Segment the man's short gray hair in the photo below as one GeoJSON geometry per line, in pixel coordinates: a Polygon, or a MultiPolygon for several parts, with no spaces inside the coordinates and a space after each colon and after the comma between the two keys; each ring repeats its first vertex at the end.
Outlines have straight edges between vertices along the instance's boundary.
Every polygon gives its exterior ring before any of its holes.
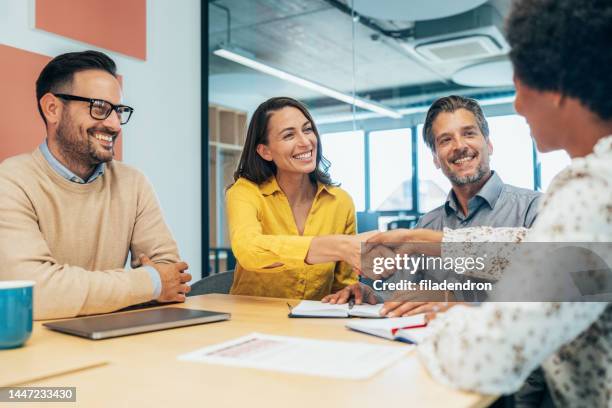
{"type": "Polygon", "coordinates": [[[487,121],[481,108],[477,101],[471,98],[455,95],[450,96],[439,98],[432,104],[427,113],[423,129],[423,139],[427,146],[433,151],[435,151],[435,139],[432,131],[433,123],[438,115],[443,112],[453,113],[459,109],[465,109],[471,112],[475,117],[478,126],[487,141],[490,133],[487,121]]]}

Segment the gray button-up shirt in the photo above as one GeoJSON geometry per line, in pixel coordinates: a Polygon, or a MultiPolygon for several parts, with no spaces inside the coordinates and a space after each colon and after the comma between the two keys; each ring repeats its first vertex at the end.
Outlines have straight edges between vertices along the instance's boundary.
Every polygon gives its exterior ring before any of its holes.
{"type": "MultiPolygon", "coordinates": [[[[438,230],[445,228],[456,229],[479,226],[502,227],[521,227],[530,228],[536,218],[539,203],[542,193],[505,184],[496,172],[492,172],[491,176],[476,195],[468,201],[468,215],[463,215],[452,188],[448,195],[446,202],[439,207],[423,215],[417,223],[416,228],[424,228],[438,230]]],[[[422,280],[427,271],[421,270],[414,274],[410,274],[405,271],[398,271],[386,280],[390,282],[397,282],[404,279],[414,281],[422,280]]],[[[392,292],[375,291],[379,301],[387,300],[392,296],[392,292]]],[[[456,292],[455,296],[460,300],[471,301],[476,300],[465,296],[456,292]]],[[[456,275],[457,279],[461,280],[462,276],[456,275]]]]}
{"type": "Polygon", "coordinates": [[[492,175],[477,194],[468,201],[468,215],[463,215],[453,190],[449,192],[446,202],[439,207],[423,215],[419,220],[416,227],[440,230],[447,228],[454,229],[479,226],[502,227],[521,227],[530,228],[536,217],[541,193],[535,191],[504,184],[496,171],[492,175]]]}

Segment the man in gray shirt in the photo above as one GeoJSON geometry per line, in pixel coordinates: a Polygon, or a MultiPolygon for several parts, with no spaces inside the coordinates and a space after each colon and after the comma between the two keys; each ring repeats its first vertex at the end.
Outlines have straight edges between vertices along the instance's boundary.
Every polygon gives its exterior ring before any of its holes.
{"type": "MultiPolygon", "coordinates": [[[[502,227],[521,227],[530,228],[536,217],[541,193],[505,184],[497,173],[490,169],[490,156],[494,151],[489,135],[488,124],[478,103],[473,99],[452,95],[436,100],[428,111],[423,129],[424,141],[432,151],[434,163],[451,182],[452,187],[444,204],[422,216],[415,227],[438,230],[446,228],[456,229],[479,226],[502,227]]],[[[550,400],[541,370],[532,373],[521,390],[514,396],[516,407],[538,406],[550,400]]],[[[392,293],[376,292],[370,287],[361,283],[357,283],[324,298],[323,302],[344,303],[352,296],[357,304],[364,302],[373,303],[389,298],[392,293]]],[[[380,314],[395,317],[442,310],[451,305],[445,303],[433,302],[392,301],[385,304],[380,314]]],[[[394,281],[407,278],[400,271],[387,280],[394,281]]],[[[423,271],[419,271],[409,279],[420,280],[423,271]]]]}
{"type": "MultiPolygon", "coordinates": [[[[542,193],[505,184],[497,173],[490,169],[490,156],[493,152],[493,146],[489,137],[488,124],[480,106],[474,99],[453,95],[436,100],[428,111],[423,129],[423,139],[432,151],[434,163],[451,182],[452,188],[448,195],[446,202],[439,207],[423,215],[419,220],[416,227],[438,230],[445,228],[457,229],[478,226],[505,227],[521,227],[530,228],[536,218],[539,199],[542,193]]],[[[375,292],[369,286],[362,284],[355,284],[324,298],[323,302],[344,303],[352,296],[357,304],[362,302],[375,303],[379,300],[388,298],[390,293],[375,292]]],[[[437,306],[432,301],[424,305],[411,302],[388,302],[383,310],[391,317],[430,311],[437,306]]],[[[399,273],[390,280],[401,279],[403,274],[399,273]]]]}
{"type": "Polygon", "coordinates": [[[476,194],[468,198],[465,213],[455,191],[462,187],[454,185],[450,191],[444,204],[425,214],[418,221],[416,228],[425,228],[439,230],[446,228],[456,229],[477,226],[506,227],[521,227],[530,228],[536,218],[538,203],[542,193],[505,184],[495,171],[490,171],[490,175],[476,194]]]}
{"type": "Polygon", "coordinates": [[[476,226],[507,227],[530,227],[536,218],[538,200],[541,194],[537,192],[504,184],[498,174],[490,169],[490,156],[493,152],[493,146],[489,137],[489,128],[481,108],[475,100],[459,96],[453,95],[436,100],[428,111],[423,129],[423,139],[432,152],[434,163],[451,182],[452,188],[444,204],[422,216],[416,227],[440,230],[447,228],[455,229],[476,226]]]}

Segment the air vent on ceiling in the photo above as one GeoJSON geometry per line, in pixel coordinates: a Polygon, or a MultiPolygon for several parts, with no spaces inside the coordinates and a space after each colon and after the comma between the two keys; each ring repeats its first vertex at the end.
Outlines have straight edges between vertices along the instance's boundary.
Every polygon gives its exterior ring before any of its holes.
{"type": "Polygon", "coordinates": [[[434,62],[442,62],[468,60],[484,58],[499,55],[502,51],[502,46],[491,37],[484,35],[473,35],[460,38],[443,40],[419,44],[415,48],[417,52],[427,59],[434,62]]]}
{"type": "Polygon", "coordinates": [[[425,59],[431,62],[438,63],[473,60],[502,55],[509,51],[509,47],[502,33],[503,20],[497,11],[490,4],[486,4],[473,10],[458,15],[440,19],[415,22],[415,38],[412,44],[415,51],[425,59]]]}

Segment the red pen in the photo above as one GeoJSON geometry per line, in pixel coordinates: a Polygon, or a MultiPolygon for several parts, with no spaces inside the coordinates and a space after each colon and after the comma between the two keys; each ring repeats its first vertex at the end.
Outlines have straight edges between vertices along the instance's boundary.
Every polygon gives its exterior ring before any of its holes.
{"type": "Polygon", "coordinates": [[[427,322],[426,322],[422,324],[408,326],[399,328],[395,328],[391,330],[392,335],[394,335],[398,332],[396,331],[407,329],[422,328],[427,326],[427,322]]]}

